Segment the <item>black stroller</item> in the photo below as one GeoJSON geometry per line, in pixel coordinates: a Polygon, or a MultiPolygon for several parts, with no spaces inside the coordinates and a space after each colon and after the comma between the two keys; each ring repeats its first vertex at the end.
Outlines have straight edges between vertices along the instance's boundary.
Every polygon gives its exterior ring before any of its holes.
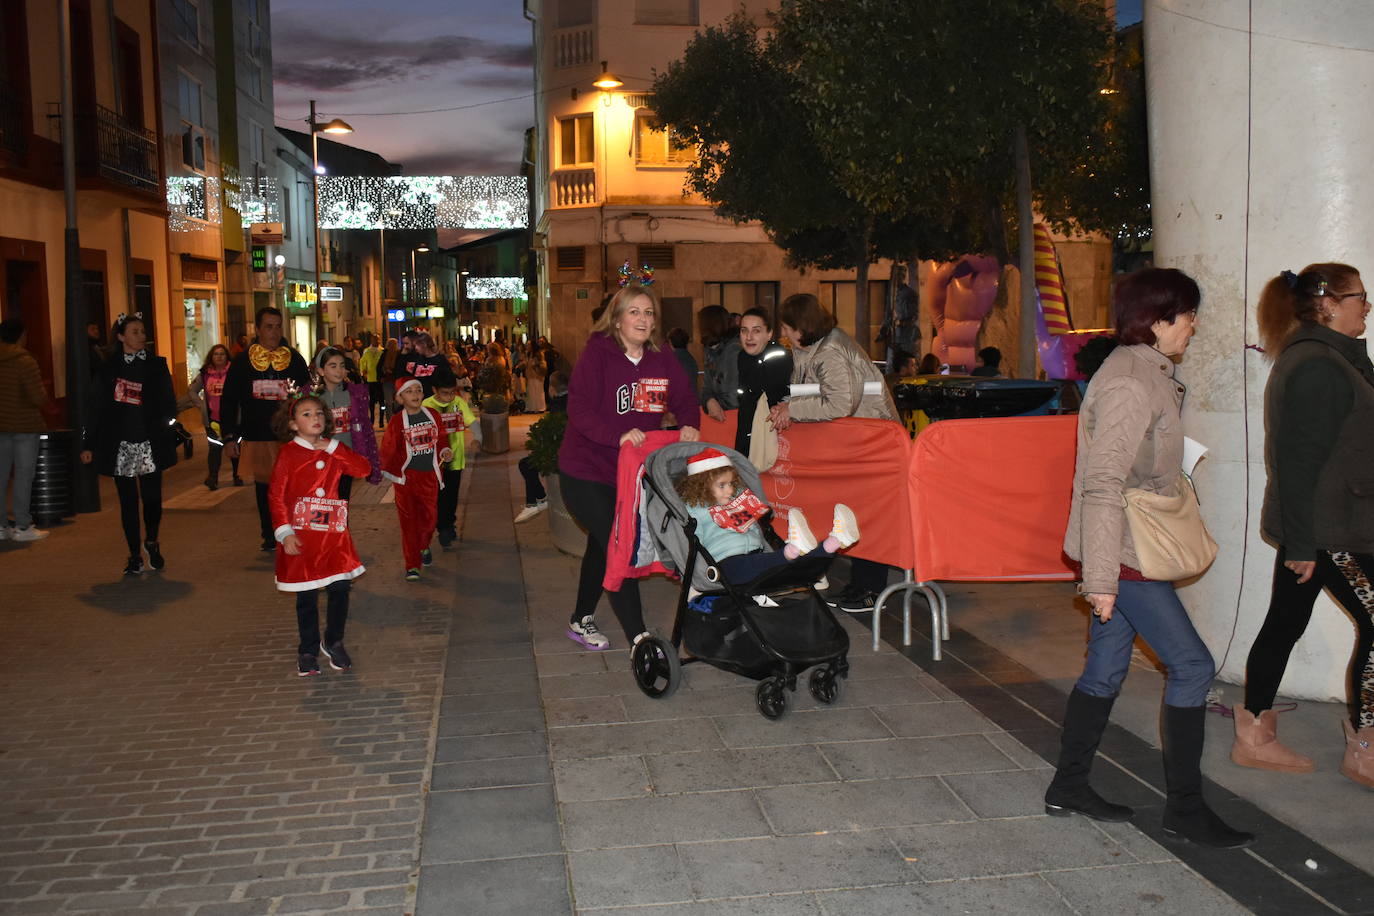
{"type": "MultiPolygon", "coordinates": [[[[640,526],[657,546],[661,559],[681,573],[681,588],[670,642],[655,634],[640,641],[631,652],[631,665],[638,687],[651,698],[668,698],[681,682],[681,665],[700,662],[760,681],[755,695],[760,713],[771,720],[781,717],[787,709],[788,692],[796,689],[798,675],[810,667],[809,690],[816,701],[827,704],[837,700],[841,680],[847,677],[849,636],[813,585],[827,573],[832,558],[801,558],[768,570],[749,583],[728,583],[696,536],[696,524],[673,486],[686,472],[686,461],[704,448],[714,447],[730,458],[746,486],[762,499],[763,491],[757,471],[743,455],[731,449],[699,442],[677,442],[658,449],[646,459],[641,491],[640,526]],[[679,657],[680,646],[689,656],[679,657]]],[[[769,545],[775,549],[784,545],[771,526],[772,510],[758,522],[769,545]]]]}

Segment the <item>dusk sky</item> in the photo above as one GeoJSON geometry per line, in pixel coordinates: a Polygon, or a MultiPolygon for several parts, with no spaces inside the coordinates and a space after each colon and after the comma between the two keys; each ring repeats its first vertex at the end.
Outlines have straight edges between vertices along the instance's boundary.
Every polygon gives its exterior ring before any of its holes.
{"type": "MultiPolygon", "coordinates": [[[[533,125],[532,37],[519,0],[397,0],[381,5],[372,0],[273,0],[272,15],[276,115],[279,124],[303,131],[311,97],[323,118],[344,117],[356,129],[354,134],[333,139],[373,151],[404,166],[405,175],[517,174],[524,130],[533,125]],[[384,114],[477,105],[463,110],[406,115],[384,114]]],[[[1142,0],[1117,0],[1118,25],[1140,21],[1142,0]]]]}
{"type": "Polygon", "coordinates": [[[519,0],[395,0],[381,5],[372,0],[274,0],[271,6],[276,118],[280,125],[303,131],[312,97],[322,118],[344,117],[355,129],[353,134],[333,139],[378,153],[402,165],[407,175],[518,174],[524,130],[533,125],[532,32],[519,0]],[[514,100],[454,111],[407,115],[385,114],[430,109],[447,109],[510,98],[514,100]]]}

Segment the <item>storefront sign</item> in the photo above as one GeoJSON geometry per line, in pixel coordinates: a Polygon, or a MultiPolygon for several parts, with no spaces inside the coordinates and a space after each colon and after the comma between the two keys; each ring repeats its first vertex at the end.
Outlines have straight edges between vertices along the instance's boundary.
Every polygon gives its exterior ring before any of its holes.
{"type": "Polygon", "coordinates": [[[283,224],[279,222],[271,223],[252,223],[250,229],[250,240],[252,245],[280,245],[284,239],[283,224]]]}
{"type": "Polygon", "coordinates": [[[253,272],[260,273],[266,272],[268,268],[266,248],[260,245],[254,245],[251,249],[251,268],[253,272]]]}
{"type": "Polygon", "coordinates": [[[320,289],[320,297],[321,301],[343,301],[344,297],[342,287],[336,286],[322,285],[320,289]]]}

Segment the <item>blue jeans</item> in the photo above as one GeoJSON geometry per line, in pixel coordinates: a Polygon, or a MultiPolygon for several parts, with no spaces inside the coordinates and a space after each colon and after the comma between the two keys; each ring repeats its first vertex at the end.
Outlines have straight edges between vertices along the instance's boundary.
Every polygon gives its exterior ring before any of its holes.
{"type": "Polygon", "coordinates": [[[33,519],[30,513],[31,495],[40,443],[40,433],[22,433],[0,432],[0,524],[4,524],[4,492],[12,470],[14,475],[12,500],[16,526],[20,528],[32,527],[33,519]]]}
{"type": "Polygon", "coordinates": [[[1171,583],[1120,580],[1114,613],[1108,622],[1093,621],[1085,668],[1075,687],[1082,692],[1096,697],[1116,697],[1129,669],[1134,638],[1138,633],[1156,653],[1167,668],[1164,702],[1169,706],[1194,707],[1205,705],[1207,693],[1215,675],[1214,660],[1193,626],[1171,583]]]}

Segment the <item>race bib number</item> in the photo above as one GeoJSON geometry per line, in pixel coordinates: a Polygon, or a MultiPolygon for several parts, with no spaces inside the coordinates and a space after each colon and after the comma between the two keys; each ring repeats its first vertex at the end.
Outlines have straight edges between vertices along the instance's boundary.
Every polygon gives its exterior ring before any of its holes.
{"type": "Polygon", "coordinates": [[[284,401],[287,396],[287,381],[283,379],[255,379],[252,384],[251,394],[254,399],[273,401],[284,401]]]}
{"type": "Polygon", "coordinates": [[[121,378],[115,380],[114,397],[116,402],[135,406],[142,405],[142,383],[121,378]]]}
{"type": "Polygon", "coordinates": [[[746,531],[770,510],[751,490],[746,489],[724,506],[714,506],[709,509],[710,515],[719,527],[742,533],[746,531]]]}
{"type": "Polygon", "coordinates": [[[405,432],[406,441],[411,452],[416,453],[434,451],[437,441],[437,430],[435,424],[430,421],[406,427],[405,432]]]}
{"type": "Polygon", "coordinates": [[[341,432],[349,429],[351,422],[351,411],[349,406],[332,407],[332,416],[334,429],[341,432]]]}
{"type": "Polygon", "coordinates": [[[347,531],[347,502],[340,499],[331,499],[308,496],[297,499],[293,509],[291,526],[294,530],[342,533],[347,531]]]}
{"type": "Polygon", "coordinates": [[[451,434],[465,431],[466,427],[461,413],[457,411],[445,412],[440,414],[442,429],[445,434],[451,434]]]}
{"type": "Polygon", "coordinates": [[[205,386],[205,393],[210,397],[218,397],[222,396],[224,385],[224,380],[223,376],[207,378],[205,386]]]}
{"type": "Polygon", "coordinates": [[[650,413],[662,413],[666,411],[669,379],[663,378],[645,378],[635,383],[633,393],[632,408],[633,412],[650,413]]]}

